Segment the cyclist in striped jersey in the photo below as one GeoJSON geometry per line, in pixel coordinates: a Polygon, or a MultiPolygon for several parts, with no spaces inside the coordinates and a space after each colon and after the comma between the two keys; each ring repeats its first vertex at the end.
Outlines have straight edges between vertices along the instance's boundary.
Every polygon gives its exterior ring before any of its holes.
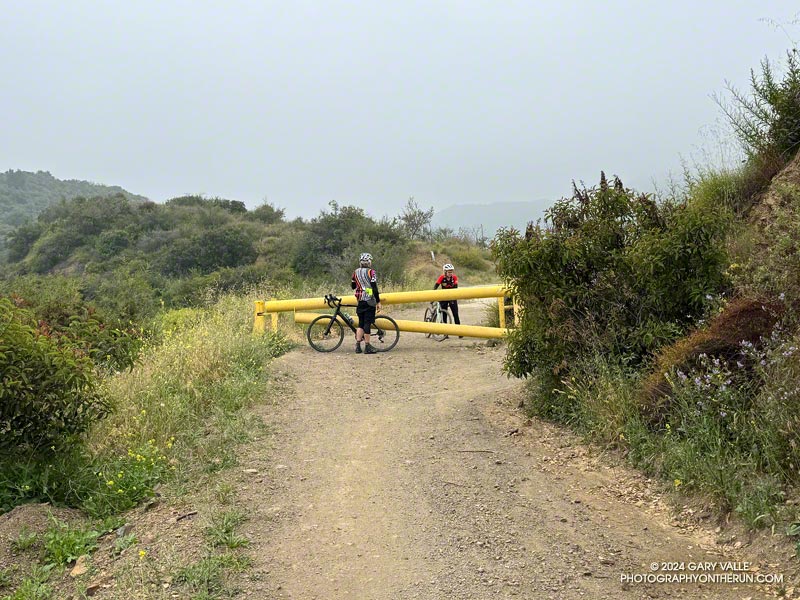
{"type": "Polygon", "coordinates": [[[359,324],[356,334],[356,353],[362,353],[361,341],[365,341],[364,354],[371,354],[376,353],[375,348],[370,345],[370,338],[371,326],[375,320],[376,314],[381,308],[376,272],[372,268],[372,255],[368,253],[361,253],[359,261],[361,266],[353,272],[351,286],[355,291],[355,295],[358,301],[357,310],[357,315],[359,319],[359,324]]]}

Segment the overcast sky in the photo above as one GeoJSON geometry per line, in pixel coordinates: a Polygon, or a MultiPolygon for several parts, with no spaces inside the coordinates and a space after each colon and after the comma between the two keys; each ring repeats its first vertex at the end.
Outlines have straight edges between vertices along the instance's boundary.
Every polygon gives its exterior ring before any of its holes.
{"type": "MultiPolygon", "coordinates": [[[[115,184],[158,201],[190,192],[241,200],[253,208],[266,199],[295,216],[312,217],[331,200],[361,206],[374,215],[395,215],[411,194],[422,207],[442,209],[453,204],[537,200],[544,206],[570,192],[572,179],[595,183],[601,169],[644,191],[680,168],[680,161],[709,143],[706,130],[718,120],[719,110],[711,96],[724,90],[726,80],[746,88],[748,73],[765,56],[780,60],[791,43],[786,33],[759,20],[767,18],[786,23],[798,13],[795,1],[497,1],[257,1],[247,2],[153,1],[119,2],[0,0],[0,169],[48,170],[55,176],[115,184]]],[[[796,25],[787,32],[799,38],[796,25]]]]}

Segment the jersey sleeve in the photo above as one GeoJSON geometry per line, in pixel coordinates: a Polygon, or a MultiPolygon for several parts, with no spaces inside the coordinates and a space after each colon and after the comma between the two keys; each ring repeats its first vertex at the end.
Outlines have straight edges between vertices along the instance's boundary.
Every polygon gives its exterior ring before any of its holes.
{"type": "Polygon", "coordinates": [[[436,285],[441,285],[444,279],[444,275],[440,275],[436,281],[436,285]]]}

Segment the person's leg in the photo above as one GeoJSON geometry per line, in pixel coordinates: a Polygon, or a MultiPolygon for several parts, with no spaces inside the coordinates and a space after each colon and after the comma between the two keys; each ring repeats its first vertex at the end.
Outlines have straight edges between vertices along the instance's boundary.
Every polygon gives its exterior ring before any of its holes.
{"type": "MultiPolygon", "coordinates": [[[[355,353],[362,353],[361,346],[361,341],[364,339],[365,335],[364,325],[365,321],[365,314],[360,302],[357,307],[358,327],[355,334],[356,340],[356,344],[355,353]]],[[[367,344],[368,342],[368,338],[367,336],[367,344]]]]}
{"type": "Polygon", "coordinates": [[[365,314],[365,318],[363,323],[365,346],[365,353],[371,354],[375,352],[375,349],[371,346],[370,341],[371,327],[375,320],[376,312],[374,307],[369,307],[365,314]]]}
{"type": "Polygon", "coordinates": [[[460,320],[459,316],[458,307],[457,301],[454,301],[450,302],[450,309],[452,313],[455,324],[460,324],[460,320]]]}
{"type": "MultiPolygon", "coordinates": [[[[450,304],[451,309],[453,316],[453,317],[455,324],[460,325],[460,321],[457,301],[452,301],[450,304]]],[[[463,339],[463,336],[459,336],[459,339],[463,339]]]]}

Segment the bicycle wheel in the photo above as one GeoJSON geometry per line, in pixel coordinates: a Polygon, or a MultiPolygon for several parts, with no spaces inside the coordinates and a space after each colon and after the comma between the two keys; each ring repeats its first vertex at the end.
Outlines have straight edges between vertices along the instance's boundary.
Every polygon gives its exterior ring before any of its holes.
{"type": "Polygon", "coordinates": [[[309,325],[306,331],[306,336],[311,347],[320,352],[330,352],[336,350],[341,344],[344,338],[344,330],[342,324],[329,315],[322,315],[313,320],[309,325]]]}
{"type": "MultiPolygon", "coordinates": [[[[433,322],[435,317],[435,310],[430,307],[425,309],[424,322],[433,322]]],[[[425,338],[430,338],[432,334],[430,333],[425,333],[425,338]]]]}
{"type": "MultiPolygon", "coordinates": [[[[434,322],[443,324],[448,323],[453,324],[452,317],[447,309],[443,309],[439,307],[434,316],[435,321],[434,322]]],[[[436,333],[432,334],[432,338],[437,341],[442,341],[448,338],[448,335],[436,333]]]]}
{"type": "Polygon", "coordinates": [[[376,330],[371,333],[370,344],[379,352],[385,352],[391,350],[397,343],[399,339],[399,330],[396,322],[391,317],[384,315],[380,315],[376,317],[374,324],[376,330]]]}

